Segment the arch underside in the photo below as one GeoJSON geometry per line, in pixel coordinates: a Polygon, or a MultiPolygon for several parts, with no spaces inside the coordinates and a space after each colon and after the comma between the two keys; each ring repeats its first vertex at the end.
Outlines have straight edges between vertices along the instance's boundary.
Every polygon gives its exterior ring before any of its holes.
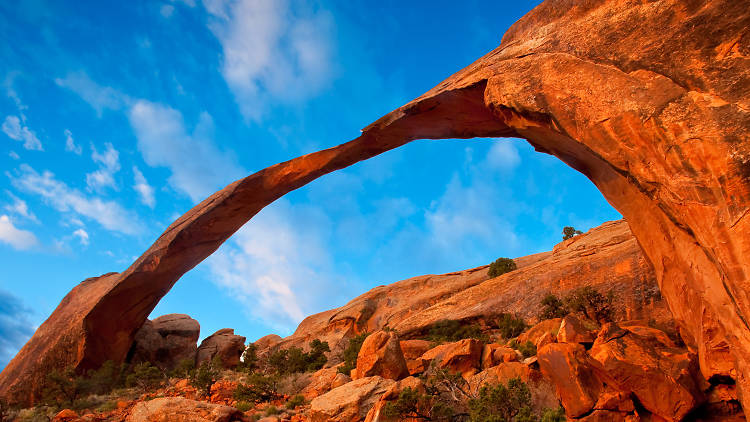
{"type": "Polygon", "coordinates": [[[668,0],[658,1],[660,8],[650,8],[637,2],[599,1],[558,14],[563,0],[545,2],[510,29],[501,46],[420,97],[371,124],[353,141],[272,166],[226,186],[177,219],[127,271],[84,281],[71,292],[0,375],[0,393],[19,401],[32,401],[47,369],[72,365],[81,368],[94,367],[109,359],[123,360],[135,334],[161,298],[183,274],[205,259],[267,204],[321,176],[419,139],[490,137],[524,137],[539,151],[553,155],[589,178],[629,224],[656,273],[661,292],[692,348],[699,353],[703,376],[733,377],[743,392],[750,396],[750,286],[747,279],[750,252],[748,212],[750,199],[747,132],[750,127],[749,85],[730,84],[750,75],[748,60],[723,53],[721,46],[734,40],[750,23],[749,13],[729,0],[701,7],[668,0]],[[600,34],[592,40],[574,32],[581,24],[600,34]],[[653,27],[640,26],[644,14],[653,27]],[[678,14],[682,24],[671,21],[678,14]]]}

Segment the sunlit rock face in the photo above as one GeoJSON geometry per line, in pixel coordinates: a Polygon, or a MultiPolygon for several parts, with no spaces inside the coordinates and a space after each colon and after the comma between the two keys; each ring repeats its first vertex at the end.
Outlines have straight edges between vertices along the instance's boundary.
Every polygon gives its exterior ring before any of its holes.
{"type": "Polygon", "coordinates": [[[265,206],[289,192],[325,174],[421,138],[523,137],[540,151],[553,154],[591,179],[611,204],[623,214],[654,270],[663,296],[699,354],[703,376],[734,377],[741,389],[746,407],[750,404],[750,281],[750,220],[746,218],[749,200],[750,145],[747,141],[750,124],[750,36],[750,11],[743,2],[734,0],[696,1],[547,0],[510,28],[499,47],[420,97],[366,127],[358,138],[348,143],[273,166],[223,188],[180,218],[125,272],[87,280],[72,290],[0,376],[0,392],[17,402],[35,399],[42,379],[50,369],[70,365],[83,369],[97,366],[107,359],[124,360],[134,335],[159,300],[185,272],[194,267],[265,206]]]}

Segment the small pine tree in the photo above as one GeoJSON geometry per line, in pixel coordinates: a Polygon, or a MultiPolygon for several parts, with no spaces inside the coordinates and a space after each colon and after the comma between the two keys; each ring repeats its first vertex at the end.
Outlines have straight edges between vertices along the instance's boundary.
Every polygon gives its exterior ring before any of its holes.
{"type": "Polygon", "coordinates": [[[325,354],[326,352],[330,352],[330,348],[328,342],[322,342],[318,339],[314,339],[309,345],[311,350],[306,356],[307,366],[307,371],[315,371],[320,369],[326,364],[328,360],[325,354]]]}
{"type": "Polygon", "coordinates": [[[580,313],[588,319],[602,323],[613,321],[615,311],[614,308],[614,294],[611,290],[606,296],[590,286],[586,286],[574,290],[567,295],[564,301],[566,306],[570,311],[580,313]]]}
{"type": "Polygon", "coordinates": [[[563,240],[567,240],[574,237],[574,236],[582,234],[582,232],[578,230],[577,230],[573,227],[569,226],[565,226],[563,229],[563,240]]]}
{"type": "Polygon", "coordinates": [[[490,278],[494,278],[506,273],[513,271],[517,269],[517,265],[513,260],[509,258],[504,258],[502,256],[489,265],[488,275],[490,278]]]}
{"type": "Polygon", "coordinates": [[[349,339],[349,343],[343,354],[344,365],[343,365],[338,368],[338,372],[346,375],[350,375],[351,370],[355,369],[357,364],[357,357],[364,341],[369,334],[367,333],[363,333],[349,339]]]}
{"type": "Polygon", "coordinates": [[[55,370],[46,375],[45,384],[42,393],[42,402],[50,406],[57,407],[71,407],[77,400],[88,392],[90,388],[89,381],[83,377],[76,374],[74,368],[67,368],[63,371],[55,370]]]}
{"type": "Polygon", "coordinates": [[[180,378],[186,378],[188,379],[194,375],[196,367],[195,366],[195,360],[190,358],[186,358],[179,361],[170,374],[171,377],[180,378]]]}
{"type": "Polygon", "coordinates": [[[497,323],[498,328],[505,339],[510,339],[516,337],[522,333],[527,327],[526,323],[523,319],[507,313],[504,313],[499,316],[497,323]]]}
{"type": "Polygon", "coordinates": [[[205,361],[200,364],[190,379],[190,384],[198,390],[201,394],[206,395],[210,394],[211,388],[218,379],[220,374],[221,368],[220,360],[215,357],[215,358],[210,361],[205,361]]]}
{"type": "Polygon", "coordinates": [[[518,378],[513,378],[508,381],[507,385],[500,384],[496,386],[485,386],[480,389],[478,397],[474,399],[469,400],[469,412],[471,422],[479,422],[514,421],[519,416],[525,420],[531,416],[531,394],[527,385],[518,378]]]}
{"type": "Polygon", "coordinates": [[[152,390],[160,386],[165,377],[161,369],[152,365],[148,361],[134,365],[132,373],[127,376],[126,381],[126,385],[129,387],[139,387],[143,392],[152,390]]]}
{"type": "Polygon", "coordinates": [[[540,303],[542,307],[539,316],[540,321],[557,318],[563,318],[568,312],[562,300],[558,297],[552,293],[548,293],[541,301],[540,303]]]}
{"type": "Polygon", "coordinates": [[[241,360],[236,370],[242,372],[251,373],[255,371],[259,368],[258,361],[257,351],[257,347],[254,343],[249,343],[246,348],[242,355],[241,360]]]}
{"type": "Polygon", "coordinates": [[[253,373],[248,376],[246,384],[238,384],[232,396],[240,402],[245,402],[258,403],[271,401],[278,397],[278,376],[265,376],[257,373],[253,373]]]}

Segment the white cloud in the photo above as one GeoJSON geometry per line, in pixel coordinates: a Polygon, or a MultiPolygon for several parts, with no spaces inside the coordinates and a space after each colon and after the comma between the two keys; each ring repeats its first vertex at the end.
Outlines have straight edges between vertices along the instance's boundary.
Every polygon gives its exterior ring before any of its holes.
{"type": "Polygon", "coordinates": [[[115,202],[103,200],[97,197],[89,197],[77,190],[56,179],[53,173],[46,171],[40,174],[26,164],[22,164],[16,175],[11,175],[12,185],[21,190],[38,195],[59,211],[66,212],[71,211],[95,221],[110,230],[132,235],[140,233],[143,229],[142,225],[137,216],[123,208],[115,202]]]}
{"type": "Polygon", "coordinates": [[[73,138],[71,130],[65,129],[64,132],[66,139],[65,151],[72,152],[78,155],[82,155],[82,147],[76,144],[73,138]]]}
{"type": "Polygon", "coordinates": [[[264,209],[242,228],[223,246],[207,260],[214,282],[226,288],[246,306],[252,316],[284,332],[290,333],[303,318],[310,313],[331,305],[332,297],[348,294],[346,280],[331,271],[331,259],[325,246],[330,224],[323,215],[313,209],[297,206],[291,207],[288,201],[282,199],[264,209]]]}
{"type": "Polygon", "coordinates": [[[99,165],[99,169],[86,175],[86,182],[90,190],[100,191],[107,187],[115,188],[116,186],[114,178],[114,174],[120,170],[119,156],[119,152],[113,147],[111,143],[105,143],[105,151],[100,154],[92,144],[92,160],[99,165]]]}
{"type": "Polygon", "coordinates": [[[12,151],[10,151],[8,155],[13,159],[15,160],[19,160],[20,158],[20,157],[16,152],[12,151]]]}
{"type": "Polygon", "coordinates": [[[30,130],[27,126],[23,125],[18,117],[13,115],[7,115],[2,125],[2,131],[9,137],[15,140],[24,142],[23,147],[28,150],[33,150],[44,151],[41,143],[34,132],[30,130]]]}
{"type": "Polygon", "coordinates": [[[202,113],[199,122],[191,133],[186,130],[181,112],[164,105],[140,100],[129,111],[128,116],[137,138],[139,149],[146,163],[151,166],[163,166],[169,168],[172,173],[168,181],[175,189],[188,195],[193,201],[197,202],[245,173],[236,163],[232,155],[219,150],[212,141],[213,121],[208,113],[202,113]]]}
{"type": "Polygon", "coordinates": [[[83,246],[85,246],[89,245],[89,236],[87,232],[83,229],[78,229],[73,232],[73,236],[79,238],[80,242],[83,246]]]}
{"type": "Polygon", "coordinates": [[[153,187],[149,185],[147,180],[137,167],[133,166],[134,180],[134,184],[133,189],[137,192],[142,203],[152,208],[155,206],[155,202],[154,191],[153,187]]]}
{"type": "Polygon", "coordinates": [[[494,141],[486,157],[486,162],[492,169],[509,170],[513,170],[521,161],[518,151],[511,141],[507,140],[497,140],[499,141],[494,141]]]}
{"type": "Polygon", "coordinates": [[[26,202],[13,194],[9,191],[6,191],[7,195],[13,200],[13,204],[7,205],[3,208],[7,211],[23,217],[33,222],[37,223],[39,222],[36,216],[30,211],[26,202]]]}
{"type": "Polygon", "coordinates": [[[36,236],[32,232],[19,229],[14,226],[8,215],[0,215],[0,242],[5,243],[18,250],[27,250],[37,245],[38,243],[36,236]]]}
{"type": "Polygon", "coordinates": [[[78,72],[70,73],[64,78],[55,78],[56,85],[72,90],[95,109],[99,117],[101,117],[103,110],[120,110],[132,101],[127,96],[116,90],[110,87],[102,86],[93,81],[85,72],[80,71],[78,72]]]}
{"type": "Polygon", "coordinates": [[[174,6],[165,4],[161,6],[160,11],[161,15],[166,18],[167,18],[171,17],[174,11],[174,6]]]}
{"type": "Polygon", "coordinates": [[[323,10],[300,10],[301,3],[294,3],[294,8],[285,0],[204,0],[203,5],[213,18],[209,27],[222,45],[223,53],[221,72],[233,93],[243,115],[248,119],[259,120],[263,115],[265,106],[273,101],[292,102],[303,100],[319,92],[329,80],[331,73],[331,45],[333,21],[329,13],[323,10]]]}

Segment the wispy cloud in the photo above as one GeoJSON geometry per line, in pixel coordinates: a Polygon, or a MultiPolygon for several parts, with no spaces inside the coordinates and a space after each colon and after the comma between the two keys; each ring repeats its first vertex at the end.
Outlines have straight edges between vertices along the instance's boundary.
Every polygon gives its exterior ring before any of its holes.
{"type": "Polygon", "coordinates": [[[153,167],[162,166],[169,168],[172,173],[168,182],[178,191],[187,194],[194,202],[198,202],[217,189],[246,173],[237,164],[232,155],[217,148],[213,141],[213,121],[208,113],[202,113],[198,123],[190,134],[186,128],[182,115],[179,111],[161,104],[140,100],[130,109],[128,116],[137,138],[138,148],[147,164],[153,167]]]}
{"type": "Polygon", "coordinates": [[[0,290],[0,370],[4,368],[26,341],[30,338],[34,331],[32,324],[28,321],[31,311],[23,305],[19,299],[6,291],[0,290]]]}
{"type": "Polygon", "coordinates": [[[72,90],[95,109],[100,118],[104,110],[119,110],[126,106],[130,101],[129,97],[111,87],[99,85],[90,78],[87,73],[81,71],[70,73],[64,78],[55,78],[56,85],[72,90]]]}
{"type": "Polygon", "coordinates": [[[71,131],[65,128],[64,133],[66,140],[65,151],[72,152],[78,155],[82,155],[82,147],[76,144],[71,131]]]}
{"type": "Polygon", "coordinates": [[[165,4],[160,7],[160,13],[163,17],[167,18],[171,17],[174,11],[174,6],[165,4]]]}
{"type": "Polygon", "coordinates": [[[37,218],[34,213],[29,210],[27,203],[23,200],[19,198],[9,191],[6,190],[6,194],[12,199],[13,203],[5,206],[4,209],[9,212],[25,218],[35,223],[39,222],[37,218]]]}
{"type": "Polygon", "coordinates": [[[305,10],[300,3],[293,3],[283,0],[204,0],[203,5],[212,17],[209,27],[221,43],[223,51],[221,70],[223,76],[234,95],[241,112],[247,119],[258,120],[262,117],[267,105],[276,102],[293,102],[306,99],[320,91],[328,81],[332,72],[331,67],[333,20],[330,14],[323,10],[305,10]]]}
{"type": "Polygon", "coordinates": [[[14,226],[8,215],[0,215],[0,242],[5,243],[18,250],[27,250],[32,248],[38,244],[38,241],[36,237],[32,232],[20,229],[14,226]]]}
{"type": "Polygon", "coordinates": [[[105,150],[101,154],[92,144],[92,160],[99,164],[99,168],[95,171],[86,175],[86,181],[89,189],[96,191],[100,191],[107,187],[116,188],[114,174],[120,170],[119,156],[119,152],[115,149],[111,143],[105,143],[105,150]]]}
{"type": "Polygon", "coordinates": [[[73,236],[78,238],[80,242],[83,246],[85,246],[89,245],[89,234],[83,229],[78,229],[73,232],[73,236]]]}
{"type": "Polygon", "coordinates": [[[23,147],[28,150],[33,150],[44,151],[41,142],[37,137],[35,133],[22,123],[18,116],[12,115],[7,115],[3,123],[1,129],[6,135],[12,139],[23,142],[23,147]]]}
{"type": "Polygon", "coordinates": [[[134,179],[134,183],[133,188],[139,195],[141,202],[151,208],[155,207],[155,200],[154,191],[153,187],[149,185],[147,180],[138,168],[135,166],[133,167],[134,179]]]}
{"type": "Polygon", "coordinates": [[[13,159],[16,160],[20,159],[20,157],[15,151],[11,151],[7,154],[13,159]]]}
{"type": "Polygon", "coordinates": [[[62,212],[73,212],[97,222],[107,229],[127,234],[137,234],[143,231],[142,224],[137,216],[121,207],[118,203],[101,199],[97,197],[90,197],[60,181],[56,179],[53,173],[46,171],[40,174],[28,165],[22,164],[19,170],[10,175],[12,183],[17,189],[40,196],[53,207],[62,212]]]}

